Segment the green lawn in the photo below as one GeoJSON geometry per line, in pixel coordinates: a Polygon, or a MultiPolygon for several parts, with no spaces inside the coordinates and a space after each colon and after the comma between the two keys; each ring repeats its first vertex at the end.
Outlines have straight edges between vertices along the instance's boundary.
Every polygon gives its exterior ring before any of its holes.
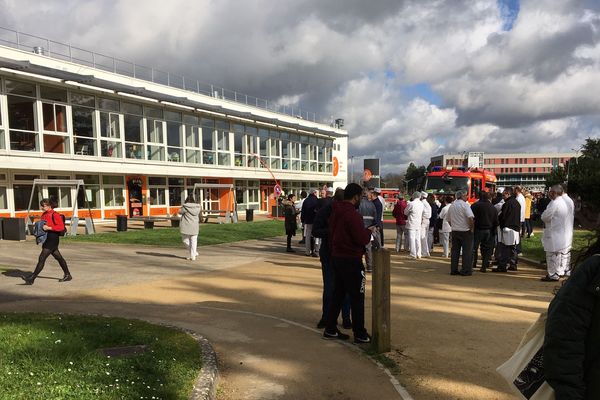
{"type": "MultiPolygon", "coordinates": [[[[233,224],[201,224],[198,241],[199,246],[209,245],[255,239],[260,239],[284,235],[285,231],[283,222],[278,220],[260,221],[248,223],[244,222],[233,224]]],[[[69,242],[92,242],[159,246],[164,247],[182,247],[179,228],[156,228],[152,229],[129,230],[125,232],[113,232],[90,235],[64,236],[60,241],[69,242]]]]}
{"type": "Polygon", "coordinates": [[[188,335],[180,331],[139,321],[103,317],[29,314],[0,314],[0,386],[2,399],[75,399],[79,400],[104,399],[187,399],[190,395],[194,380],[201,369],[201,354],[197,342],[188,335]],[[126,357],[108,357],[98,349],[146,344],[147,352],[126,357]]]}
{"type": "MultiPolygon", "coordinates": [[[[534,237],[528,238],[524,238],[522,241],[522,248],[523,256],[536,261],[540,261],[545,259],[545,253],[541,242],[542,232],[536,232],[534,237]]],[[[577,230],[574,232],[573,245],[573,250],[572,259],[574,260],[578,252],[588,247],[589,245],[589,241],[595,236],[592,232],[584,230],[577,230]]]]}

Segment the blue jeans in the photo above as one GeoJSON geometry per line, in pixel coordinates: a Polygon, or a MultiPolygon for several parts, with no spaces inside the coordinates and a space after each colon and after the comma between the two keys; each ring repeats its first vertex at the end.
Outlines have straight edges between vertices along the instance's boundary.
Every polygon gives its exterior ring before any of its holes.
{"type": "MultiPolygon", "coordinates": [[[[321,320],[326,322],[330,305],[333,298],[333,294],[335,287],[335,271],[331,264],[331,259],[321,259],[323,283],[322,308],[322,315],[321,320]]],[[[343,302],[341,311],[343,320],[350,320],[350,298],[348,294],[346,294],[343,302]]]]}

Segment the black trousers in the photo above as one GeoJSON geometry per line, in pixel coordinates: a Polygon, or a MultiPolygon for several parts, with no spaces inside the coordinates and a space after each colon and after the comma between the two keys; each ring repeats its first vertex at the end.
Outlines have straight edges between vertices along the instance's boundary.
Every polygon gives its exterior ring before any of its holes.
{"type": "Polygon", "coordinates": [[[482,268],[486,269],[489,268],[492,254],[494,247],[494,229],[485,229],[481,230],[475,229],[473,237],[474,237],[473,254],[473,268],[475,268],[478,260],[478,250],[481,249],[482,261],[482,268]]]}
{"type": "Polygon", "coordinates": [[[498,270],[505,271],[509,265],[516,266],[518,262],[517,245],[506,245],[498,241],[498,248],[499,252],[498,257],[498,270]]]}
{"type": "Polygon", "coordinates": [[[364,312],[365,290],[366,280],[362,258],[353,258],[331,257],[331,264],[335,273],[335,284],[329,310],[327,314],[326,329],[329,332],[335,332],[337,328],[337,319],[343,303],[347,293],[350,298],[353,331],[355,336],[364,336],[367,332],[364,326],[364,312]]]}
{"type": "Polygon", "coordinates": [[[52,232],[48,232],[48,236],[46,240],[42,246],[42,250],[38,258],[38,262],[32,276],[35,279],[43,269],[45,265],[46,259],[51,255],[56,259],[59,264],[65,275],[70,274],[67,264],[65,260],[61,254],[58,248],[59,240],[58,234],[52,232]]]}
{"type": "Polygon", "coordinates": [[[464,273],[468,273],[472,272],[473,241],[473,232],[469,231],[452,231],[451,240],[451,272],[458,272],[458,263],[462,249],[462,266],[461,271],[464,273]]]}

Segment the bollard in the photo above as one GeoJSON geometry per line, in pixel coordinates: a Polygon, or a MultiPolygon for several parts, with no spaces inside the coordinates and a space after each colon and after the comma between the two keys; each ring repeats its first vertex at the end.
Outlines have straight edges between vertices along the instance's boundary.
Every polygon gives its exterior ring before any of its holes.
{"type": "Polygon", "coordinates": [[[383,353],[391,350],[390,301],[391,301],[390,290],[390,251],[384,248],[381,248],[373,251],[373,260],[374,262],[372,276],[372,341],[374,349],[378,353],[383,353]]]}

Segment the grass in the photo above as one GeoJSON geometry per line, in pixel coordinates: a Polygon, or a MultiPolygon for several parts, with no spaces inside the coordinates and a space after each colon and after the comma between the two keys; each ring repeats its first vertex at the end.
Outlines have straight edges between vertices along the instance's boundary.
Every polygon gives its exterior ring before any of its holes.
{"type": "MultiPolygon", "coordinates": [[[[544,260],[546,256],[541,242],[542,232],[536,232],[534,237],[526,238],[522,239],[522,250],[523,256],[536,261],[544,260]]],[[[578,252],[588,247],[590,240],[594,238],[594,234],[592,232],[585,230],[574,230],[573,245],[572,260],[575,260],[578,252]]]]}
{"type": "MultiPolygon", "coordinates": [[[[225,224],[201,224],[197,245],[203,246],[254,239],[260,239],[284,235],[285,231],[283,222],[278,220],[270,220],[247,223],[225,224]]],[[[112,232],[89,235],[66,236],[60,241],[69,242],[88,242],[120,244],[148,245],[166,247],[182,247],[179,228],[156,228],[152,229],[130,230],[123,232],[112,232]]]]}
{"type": "Polygon", "coordinates": [[[75,399],[79,400],[104,399],[187,399],[191,392],[194,381],[201,367],[201,355],[197,342],[184,332],[139,321],[91,316],[44,315],[39,314],[0,314],[0,385],[2,399],[75,399]],[[102,348],[126,346],[146,344],[148,349],[145,353],[124,357],[109,357],[97,350],[102,348]]]}

